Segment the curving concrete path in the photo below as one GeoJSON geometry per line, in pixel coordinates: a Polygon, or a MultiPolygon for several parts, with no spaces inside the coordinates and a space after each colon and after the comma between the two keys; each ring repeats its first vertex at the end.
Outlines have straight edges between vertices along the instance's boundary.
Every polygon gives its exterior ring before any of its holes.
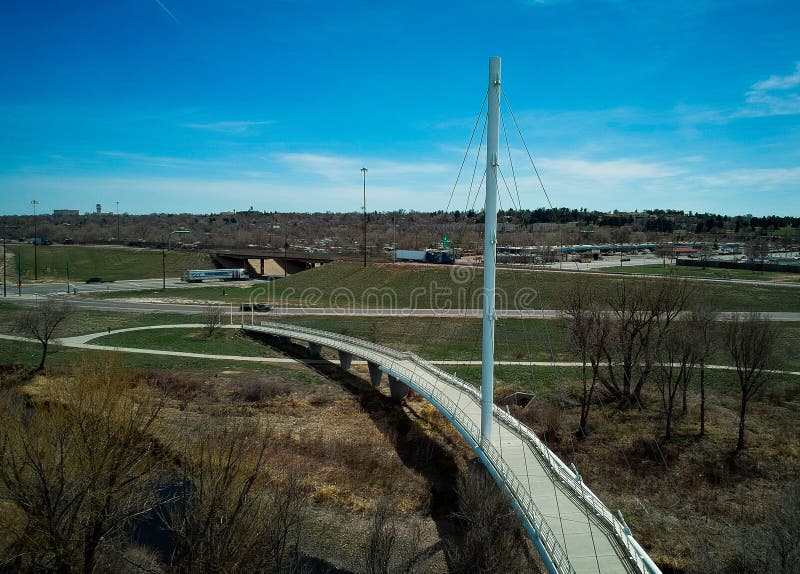
{"type": "Polygon", "coordinates": [[[296,339],[308,342],[311,355],[319,355],[323,346],[337,350],[342,368],[348,369],[354,356],[367,361],[373,386],[380,385],[383,372],[387,374],[392,395],[400,400],[412,387],[445,415],[471,445],[495,479],[511,497],[513,504],[551,573],[580,574],[660,573],[660,571],[636,542],[625,525],[619,521],[563,462],[543,444],[533,432],[495,405],[493,431],[491,437],[482,437],[480,431],[480,392],[465,382],[411,353],[398,351],[366,341],[334,333],[285,324],[264,322],[259,325],[242,326],[245,331],[269,335],[286,340],[296,339]]]}

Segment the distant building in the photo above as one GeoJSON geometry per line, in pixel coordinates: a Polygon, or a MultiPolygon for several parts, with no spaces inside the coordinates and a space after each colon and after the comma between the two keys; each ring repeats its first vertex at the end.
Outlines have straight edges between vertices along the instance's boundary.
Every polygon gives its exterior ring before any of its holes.
{"type": "Polygon", "coordinates": [[[96,214],[99,215],[102,213],[102,205],[99,203],[97,203],[96,206],[96,214]]]}
{"type": "Polygon", "coordinates": [[[79,210],[65,209],[54,209],[53,214],[55,216],[62,216],[60,217],[69,216],[76,216],[80,215],[79,210]]]}

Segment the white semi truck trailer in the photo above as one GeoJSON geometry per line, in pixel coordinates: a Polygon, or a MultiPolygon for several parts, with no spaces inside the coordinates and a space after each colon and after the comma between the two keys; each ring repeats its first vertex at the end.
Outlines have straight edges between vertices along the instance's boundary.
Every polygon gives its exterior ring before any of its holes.
{"type": "Polygon", "coordinates": [[[246,280],[250,278],[245,269],[216,269],[212,270],[189,270],[181,277],[182,281],[191,283],[194,282],[201,282],[205,280],[220,280],[225,281],[242,280],[246,280]]]}

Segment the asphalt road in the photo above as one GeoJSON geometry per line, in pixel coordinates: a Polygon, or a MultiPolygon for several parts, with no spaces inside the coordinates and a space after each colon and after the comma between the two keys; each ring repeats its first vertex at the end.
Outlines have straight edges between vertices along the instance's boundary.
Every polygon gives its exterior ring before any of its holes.
{"type": "MultiPolygon", "coordinates": [[[[75,289],[79,295],[95,293],[148,290],[161,290],[163,285],[163,279],[159,277],[150,279],[126,280],[98,283],[70,282],[69,293],[73,294],[75,289]]],[[[22,285],[22,294],[46,296],[57,294],[64,294],[68,293],[66,281],[61,283],[30,283],[22,285]]],[[[174,288],[191,288],[227,285],[229,283],[214,282],[188,283],[181,281],[179,277],[167,277],[166,282],[167,289],[174,288]]],[[[7,288],[8,296],[18,296],[18,291],[16,284],[8,283],[7,288]]],[[[238,286],[264,283],[257,280],[255,281],[239,281],[234,284],[238,286]]]]}
{"type": "MultiPolygon", "coordinates": [[[[479,318],[483,315],[481,309],[439,309],[421,308],[417,309],[317,308],[278,307],[266,312],[241,312],[236,304],[232,306],[221,304],[222,312],[226,316],[233,312],[234,320],[238,321],[243,318],[247,323],[252,315],[254,321],[277,316],[384,317],[438,317],[461,318],[479,318]]],[[[203,313],[209,306],[202,304],[185,304],[156,301],[129,301],[112,299],[106,300],[69,296],[57,296],[58,299],[68,300],[79,308],[123,312],[146,313],[160,312],[192,315],[203,313]]],[[[498,318],[556,319],[562,316],[562,310],[497,310],[498,318]]],[[[763,312],[763,316],[775,321],[800,321],[800,313],[782,312],[763,312]]],[[[6,301],[10,303],[20,302],[31,303],[38,299],[34,296],[28,295],[21,298],[9,296],[6,301]]],[[[722,313],[719,318],[724,319],[737,313],[722,313]]]]}

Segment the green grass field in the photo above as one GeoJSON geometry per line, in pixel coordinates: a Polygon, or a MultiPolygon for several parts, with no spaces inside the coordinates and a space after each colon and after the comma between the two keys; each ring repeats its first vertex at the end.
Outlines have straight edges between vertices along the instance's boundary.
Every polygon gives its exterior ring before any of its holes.
{"type": "MultiPolygon", "coordinates": [[[[92,277],[98,277],[105,281],[132,279],[155,278],[162,276],[162,255],[160,250],[119,247],[68,246],[37,246],[37,255],[40,280],[57,281],[66,280],[68,266],[70,280],[83,281],[92,277]]],[[[166,253],[166,276],[178,276],[188,269],[201,269],[214,267],[208,254],[201,252],[172,250],[166,253]]],[[[31,281],[34,276],[34,246],[17,244],[8,246],[9,253],[13,253],[14,259],[8,262],[9,284],[17,281],[17,261],[21,261],[23,282],[31,281]]]]}
{"type": "MultiPolygon", "coordinates": [[[[430,360],[478,360],[480,356],[481,323],[479,319],[403,317],[299,317],[279,317],[279,321],[336,332],[379,343],[396,349],[412,351],[430,360]]],[[[182,314],[113,312],[89,310],[79,310],[65,323],[58,335],[69,336],[101,332],[110,329],[198,322],[198,331],[149,330],[119,334],[95,339],[100,344],[222,354],[259,355],[258,344],[239,340],[233,335],[236,331],[218,331],[211,340],[196,335],[202,331],[202,317],[182,314]]],[[[498,360],[574,361],[579,359],[568,337],[565,321],[560,320],[498,319],[496,329],[496,353],[498,360]]],[[[800,355],[794,351],[800,346],[800,322],[780,322],[776,365],[779,369],[800,371],[800,355]]],[[[10,332],[15,318],[23,311],[20,305],[4,304],[0,306],[0,332],[10,332]]],[[[710,363],[731,364],[722,344],[721,325],[717,323],[710,363]]]]}
{"type": "MultiPolygon", "coordinates": [[[[60,327],[58,332],[59,336],[71,336],[101,332],[109,328],[116,329],[163,324],[201,323],[202,319],[198,316],[182,314],[113,312],[81,309],[77,311],[60,327]]],[[[0,332],[9,333],[14,323],[15,318],[19,316],[24,308],[20,304],[0,304],[0,332]]]]}
{"type": "MultiPolygon", "coordinates": [[[[238,288],[233,284],[186,289],[169,289],[169,297],[238,303],[256,301],[282,306],[365,308],[479,308],[482,285],[482,269],[442,266],[372,264],[365,268],[356,263],[336,262],[275,281],[263,283],[250,288],[238,288]]],[[[589,273],[541,272],[500,270],[497,277],[498,295],[498,308],[519,309],[555,309],[563,307],[559,296],[578,280],[592,283],[601,294],[610,291],[618,280],[641,281],[638,277],[616,277],[589,273]]],[[[722,311],[777,311],[800,312],[800,290],[792,286],[735,284],[704,282],[691,282],[694,296],[713,302],[722,311]]],[[[150,297],[159,296],[151,291],[107,293],[104,297],[150,297]]]]}
{"type": "Polygon", "coordinates": [[[218,329],[210,336],[205,328],[189,329],[184,328],[174,329],[166,328],[118,333],[104,336],[91,340],[92,344],[112,346],[151,349],[223,355],[233,355],[259,357],[272,357],[281,356],[279,352],[268,346],[262,344],[234,329],[218,329]]]}
{"type": "MultiPolygon", "coordinates": [[[[48,353],[47,368],[66,369],[86,361],[101,363],[108,360],[117,361],[127,368],[135,370],[152,370],[191,373],[211,377],[223,371],[254,373],[272,373],[278,375],[283,382],[299,381],[317,383],[328,382],[322,375],[296,364],[266,364],[232,360],[202,359],[191,357],[180,357],[79,349],[52,346],[48,353]]],[[[16,342],[11,346],[2,341],[0,345],[0,364],[20,363],[30,368],[37,367],[41,355],[41,346],[37,343],[16,342]]]]}
{"type": "Polygon", "coordinates": [[[651,264],[621,267],[612,267],[594,270],[602,273],[674,276],[696,278],[768,281],[779,283],[793,283],[800,282],[800,274],[776,272],[763,272],[739,269],[707,268],[671,265],[664,266],[660,264],[651,264]]]}

